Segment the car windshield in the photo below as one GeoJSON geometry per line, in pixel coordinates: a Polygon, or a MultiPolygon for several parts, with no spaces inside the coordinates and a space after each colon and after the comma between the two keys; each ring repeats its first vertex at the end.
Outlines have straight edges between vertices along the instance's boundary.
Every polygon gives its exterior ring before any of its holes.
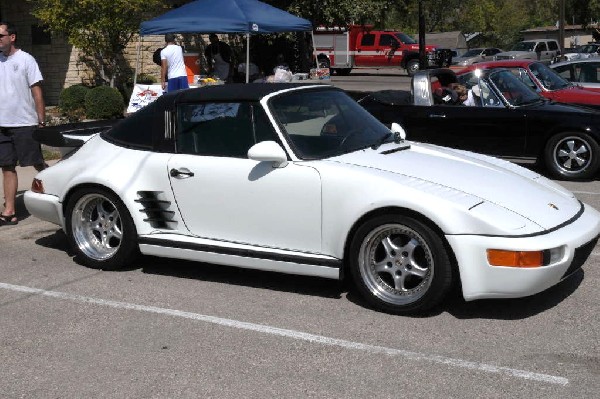
{"type": "Polygon", "coordinates": [[[539,62],[535,62],[530,65],[529,68],[531,72],[538,80],[542,86],[546,89],[551,91],[563,89],[567,87],[571,86],[571,83],[562,77],[555,71],[551,69],[544,64],[539,62]]]}
{"type": "Polygon", "coordinates": [[[462,55],[464,58],[477,56],[481,54],[482,50],[483,49],[471,49],[462,55]]]}
{"type": "Polygon", "coordinates": [[[411,37],[404,33],[395,33],[395,35],[402,43],[407,44],[418,44],[418,42],[411,37]]]}
{"type": "Polygon", "coordinates": [[[590,45],[585,45],[580,48],[580,52],[583,53],[592,54],[597,52],[598,46],[590,45]]]}
{"type": "Polygon", "coordinates": [[[269,101],[269,106],[287,138],[295,153],[302,159],[322,159],[378,145],[387,139],[391,141],[393,136],[388,128],[377,120],[344,92],[335,90],[301,90],[275,97],[269,101]]]}
{"type": "Polygon", "coordinates": [[[530,88],[518,78],[509,70],[501,69],[503,70],[495,70],[490,73],[487,78],[496,89],[499,95],[500,95],[504,98],[506,102],[513,106],[522,106],[540,102],[542,99],[539,94],[534,91],[530,88]]]}
{"type": "Polygon", "coordinates": [[[512,51],[533,51],[534,48],[536,43],[534,42],[521,42],[517,43],[513,46],[512,51]]]}

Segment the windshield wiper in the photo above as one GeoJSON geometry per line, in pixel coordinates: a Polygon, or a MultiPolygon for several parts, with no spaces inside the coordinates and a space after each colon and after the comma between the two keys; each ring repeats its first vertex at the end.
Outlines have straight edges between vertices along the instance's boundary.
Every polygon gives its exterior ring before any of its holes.
{"type": "Polygon", "coordinates": [[[391,132],[390,132],[388,133],[382,137],[374,144],[370,147],[374,150],[377,150],[380,146],[386,142],[395,135],[391,132]]]}

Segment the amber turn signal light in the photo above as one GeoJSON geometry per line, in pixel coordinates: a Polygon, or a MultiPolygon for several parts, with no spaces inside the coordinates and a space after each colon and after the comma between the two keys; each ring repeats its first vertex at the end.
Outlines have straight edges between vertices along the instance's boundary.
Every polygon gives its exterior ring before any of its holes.
{"type": "Polygon", "coordinates": [[[31,187],[31,191],[37,193],[43,194],[44,193],[44,189],[42,181],[39,179],[34,178],[31,187]]]}
{"type": "Polygon", "coordinates": [[[524,268],[531,268],[543,266],[544,262],[544,255],[543,251],[513,251],[493,249],[488,249],[487,252],[488,262],[493,266],[517,267],[524,268]]]}

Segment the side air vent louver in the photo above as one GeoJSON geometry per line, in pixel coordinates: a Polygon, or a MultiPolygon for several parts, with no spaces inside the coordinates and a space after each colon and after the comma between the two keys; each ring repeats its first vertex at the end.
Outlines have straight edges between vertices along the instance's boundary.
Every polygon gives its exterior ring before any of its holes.
{"type": "Polygon", "coordinates": [[[143,220],[150,224],[153,228],[168,229],[172,229],[174,223],[178,222],[173,219],[176,212],[170,210],[171,202],[160,198],[163,191],[137,191],[138,198],[134,201],[142,205],[140,212],[145,213],[147,217],[143,220]]]}

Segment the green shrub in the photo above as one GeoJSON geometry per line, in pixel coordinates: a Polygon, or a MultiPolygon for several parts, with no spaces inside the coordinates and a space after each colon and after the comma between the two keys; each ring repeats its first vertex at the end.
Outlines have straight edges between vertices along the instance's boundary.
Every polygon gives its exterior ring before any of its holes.
{"type": "Polygon", "coordinates": [[[85,104],[86,116],[91,119],[109,119],[123,116],[124,108],[124,101],[122,96],[117,89],[106,86],[99,86],[90,90],[85,97],[85,104]]]}
{"type": "Polygon", "coordinates": [[[79,84],[68,87],[61,91],[59,97],[59,101],[58,105],[61,112],[67,116],[72,115],[81,114],[84,109],[84,103],[86,94],[90,91],[90,88],[79,84]]]}
{"type": "Polygon", "coordinates": [[[139,84],[153,84],[157,83],[157,79],[152,75],[145,73],[141,73],[136,77],[136,82],[139,84]]]}

